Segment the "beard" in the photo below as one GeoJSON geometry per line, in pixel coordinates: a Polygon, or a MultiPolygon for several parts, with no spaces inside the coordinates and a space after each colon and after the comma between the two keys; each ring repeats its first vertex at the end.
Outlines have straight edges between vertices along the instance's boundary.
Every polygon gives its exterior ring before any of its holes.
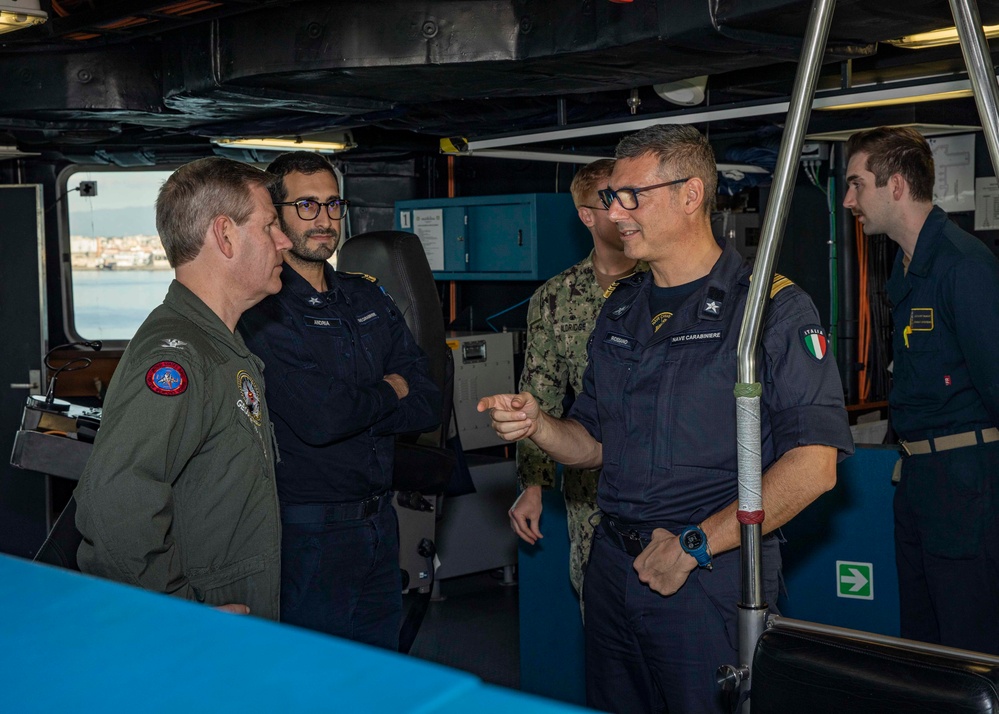
{"type": "Polygon", "coordinates": [[[295,232],[283,226],[283,232],[288,236],[292,243],[292,248],[287,252],[304,262],[325,262],[334,254],[338,244],[339,232],[334,228],[320,228],[310,229],[300,233],[295,232]],[[313,248],[309,247],[308,240],[313,237],[326,237],[331,238],[330,244],[320,244],[313,248]]]}

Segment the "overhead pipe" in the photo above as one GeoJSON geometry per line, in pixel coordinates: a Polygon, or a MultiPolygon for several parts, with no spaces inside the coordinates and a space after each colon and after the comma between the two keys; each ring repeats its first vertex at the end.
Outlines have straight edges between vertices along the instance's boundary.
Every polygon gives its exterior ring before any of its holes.
{"type": "Polygon", "coordinates": [[[771,286],[773,269],[785,226],[800,160],[801,147],[807,125],[836,0],[814,0],[809,17],[805,39],[789,105],[789,110],[763,224],[761,244],[757,256],[738,344],[738,382],[735,386],[739,476],[739,508],[737,514],[741,527],[742,579],[742,598],[738,613],[739,639],[739,665],[723,667],[719,672],[719,683],[731,689],[736,683],[744,700],[743,714],[748,714],[750,706],[746,699],[751,687],[751,662],[756,643],[765,628],[767,605],[763,597],[761,570],[762,557],[761,544],[763,518],[760,416],[761,385],[756,381],[756,357],[764,314],[771,286]]]}

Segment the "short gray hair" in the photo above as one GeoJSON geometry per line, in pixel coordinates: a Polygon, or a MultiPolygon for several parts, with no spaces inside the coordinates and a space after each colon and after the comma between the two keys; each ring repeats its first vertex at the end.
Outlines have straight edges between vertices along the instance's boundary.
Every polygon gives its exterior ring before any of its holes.
{"type": "Polygon", "coordinates": [[[704,211],[709,214],[714,208],[717,189],[717,171],[714,152],[709,142],[697,129],[688,125],[673,125],[662,124],[651,126],[624,137],[618,144],[615,153],[617,159],[636,158],[652,154],[658,161],[660,174],[665,181],[689,177],[701,178],[705,189],[704,211]]]}
{"type": "Polygon", "coordinates": [[[250,191],[254,185],[269,189],[274,180],[273,176],[251,165],[220,157],[210,157],[197,160],[180,167],[161,186],[156,202],[156,226],[169,263],[174,268],[194,260],[203,248],[206,233],[215,218],[222,215],[228,216],[238,225],[246,224],[254,208],[250,191]]]}

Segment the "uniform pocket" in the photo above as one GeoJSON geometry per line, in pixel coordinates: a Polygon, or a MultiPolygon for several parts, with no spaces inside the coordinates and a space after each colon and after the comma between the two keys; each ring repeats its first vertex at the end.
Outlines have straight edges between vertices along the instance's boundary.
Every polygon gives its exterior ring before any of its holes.
{"type": "Polygon", "coordinates": [[[193,568],[188,571],[187,577],[196,595],[198,601],[211,605],[244,604],[253,599],[247,580],[267,569],[264,555],[257,555],[234,563],[217,567],[193,568]]]}

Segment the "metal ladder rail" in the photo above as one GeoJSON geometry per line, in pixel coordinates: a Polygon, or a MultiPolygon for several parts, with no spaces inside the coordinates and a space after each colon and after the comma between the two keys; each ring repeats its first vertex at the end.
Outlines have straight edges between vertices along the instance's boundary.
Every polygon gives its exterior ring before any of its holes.
{"type": "MultiPolygon", "coordinates": [[[[723,667],[719,672],[719,682],[730,689],[738,685],[741,697],[749,693],[751,676],[750,667],[756,643],[765,627],[768,606],[763,600],[761,570],[761,547],[762,525],[758,517],[763,516],[759,395],[761,386],[756,382],[756,353],[774,265],[785,227],[805,133],[836,0],[814,0],[810,14],[773,181],[773,186],[764,219],[761,243],[757,258],[738,343],[738,382],[735,387],[738,421],[737,430],[739,473],[739,510],[742,552],[742,599],[738,612],[739,665],[723,667]]],[[[743,714],[748,714],[750,706],[747,700],[742,709],[743,714]]]]}
{"type": "Polygon", "coordinates": [[[999,87],[982,27],[982,23],[976,0],[948,0],[957,30],[962,52],[994,169],[999,172],[999,87]]]}

